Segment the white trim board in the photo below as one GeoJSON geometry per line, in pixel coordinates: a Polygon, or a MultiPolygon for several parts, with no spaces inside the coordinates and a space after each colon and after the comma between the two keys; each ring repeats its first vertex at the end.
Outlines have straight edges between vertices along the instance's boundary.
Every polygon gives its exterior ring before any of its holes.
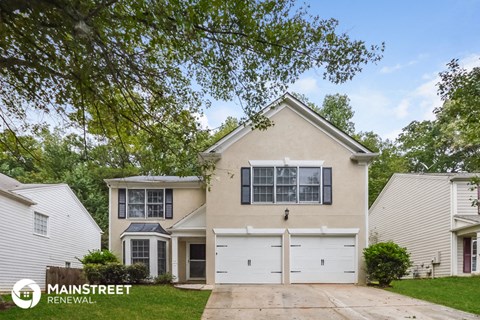
{"type": "Polygon", "coordinates": [[[289,234],[294,235],[357,235],[359,232],[359,228],[332,228],[322,227],[320,228],[289,228],[287,229],[289,234]]]}
{"type": "Polygon", "coordinates": [[[285,229],[283,228],[276,228],[278,229],[270,228],[254,228],[250,226],[245,227],[247,228],[214,228],[213,230],[216,235],[250,235],[248,234],[257,235],[281,235],[285,233],[285,229]]]}

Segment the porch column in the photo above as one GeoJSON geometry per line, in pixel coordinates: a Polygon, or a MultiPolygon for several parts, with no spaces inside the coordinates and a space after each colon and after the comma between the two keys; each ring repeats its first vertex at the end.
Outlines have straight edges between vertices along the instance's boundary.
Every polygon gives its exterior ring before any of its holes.
{"type": "Polygon", "coordinates": [[[178,266],[178,237],[176,236],[172,236],[171,240],[172,242],[172,275],[174,279],[175,280],[172,281],[177,282],[179,281],[178,266]]]}

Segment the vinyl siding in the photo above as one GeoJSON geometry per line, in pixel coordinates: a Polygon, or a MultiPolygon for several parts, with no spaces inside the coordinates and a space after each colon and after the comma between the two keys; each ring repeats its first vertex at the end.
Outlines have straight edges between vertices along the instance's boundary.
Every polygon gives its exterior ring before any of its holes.
{"type": "Polygon", "coordinates": [[[79,267],[83,265],[75,258],[84,256],[90,250],[100,248],[100,230],[66,184],[56,186],[19,190],[18,193],[23,195],[38,203],[30,207],[0,196],[0,291],[10,290],[15,282],[24,278],[29,278],[35,281],[43,290],[45,287],[45,272],[46,266],[65,266],[65,262],[70,262],[72,267],[79,267]],[[34,216],[35,211],[48,216],[48,237],[33,234],[34,216]]]}
{"type": "Polygon", "coordinates": [[[435,276],[447,276],[451,274],[451,266],[450,229],[451,225],[450,208],[450,184],[448,176],[430,176],[402,174],[395,174],[370,210],[369,219],[369,228],[370,236],[375,233],[379,241],[393,241],[401,246],[406,247],[411,256],[413,263],[410,274],[412,277],[413,270],[417,267],[421,277],[425,277],[432,266],[431,261],[439,250],[441,254],[441,263],[435,266],[435,276]]]}
{"type": "Polygon", "coordinates": [[[478,215],[478,209],[476,206],[472,206],[472,201],[477,199],[477,189],[470,190],[472,186],[467,182],[455,182],[457,192],[456,194],[457,202],[456,206],[457,210],[456,214],[461,215],[478,215]]]}

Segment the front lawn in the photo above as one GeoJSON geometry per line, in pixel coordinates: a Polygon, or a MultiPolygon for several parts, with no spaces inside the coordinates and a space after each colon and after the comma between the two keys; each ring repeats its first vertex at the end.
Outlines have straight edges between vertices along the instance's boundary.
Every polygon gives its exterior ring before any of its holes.
{"type": "Polygon", "coordinates": [[[472,277],[451,277],[431,279],[405,280],[401,280],[392,282],[392,287],[387,290],[412,297],[443,305],[475,314],[480,314],[480,276],[472,277]]]}
{"type": "MultiPolygon", "coordinates": [[[[186,319],[200,319],[211,291],[180,290],[170,286],[151,286],[132,286],[129,295],[89,295],[94,304],[59,304],[47,303],[47,295],[43,293],[40,303],[33,308],[25,310],[15,307],[4,311],[0,310],[0,319],[90,319],[120,320],[149,319],[174,320],[186,319]]],[[[11,301],[10,295],[3,295],[4,300],[11,301]]]]}

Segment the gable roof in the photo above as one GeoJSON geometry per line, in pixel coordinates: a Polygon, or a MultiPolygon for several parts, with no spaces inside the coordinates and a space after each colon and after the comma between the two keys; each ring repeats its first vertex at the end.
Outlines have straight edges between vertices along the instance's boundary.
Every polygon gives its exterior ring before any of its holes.
{"type": "MultiPolygon", "coordinates": [[[[270,118],[286,107],[291,109],[306,121],[310,123],[353,153],[352,159],[360,161],[368,161],[377,155],[346,133],[341,130],[289,93],[287,91],[283,96],[276,100],[260,111],[260,114],[268,118],[270,118]]],[[[205,159],[217,156],[218,157],[234,143],[250,132],[252,129],[252,124],[250,124],[240,126],[214,144],[200,155],[205,159]]]]}

